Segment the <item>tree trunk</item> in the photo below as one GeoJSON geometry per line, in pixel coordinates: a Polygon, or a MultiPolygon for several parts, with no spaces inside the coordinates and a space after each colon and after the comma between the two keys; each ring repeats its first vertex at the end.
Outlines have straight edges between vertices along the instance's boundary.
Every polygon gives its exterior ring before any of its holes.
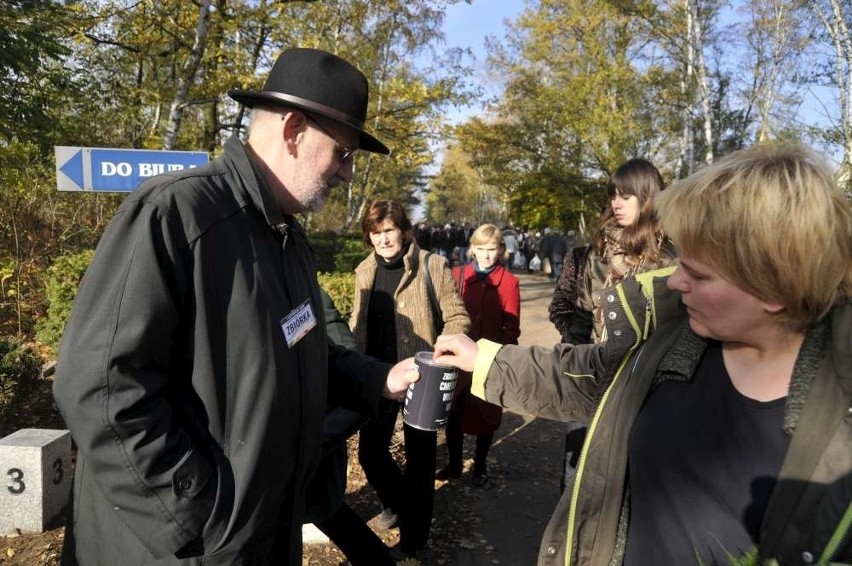
{"type": "Polygon", "coordinates": [[[705,145],[705,163],[712,163],[714,157],[713,140],[714,140],[709,82],[703,48],[703,33],[701,19],[698,12],[697,0],[688,0],[693,30],[692,37],[694,48],[699,100],[703,122],[703,130],[705,145]]]}
{"type": "Polygon", "coordinates": [[[689,87],[692,82],[694,73],[694,52],[693,31],[693,15],[689,0],[685,0],[686,55],[680,80],[680,93],[684,102],[682,113],[683,126],[679,162],[676,170],[682,178],[689,176],[694,171],[694,142],[692,120],[692,105],[686,103],[689,87]]]}
{"type": "Polygon", "coordinates": [[[834,79],[839,90],[840,108],[840,125],[841,141],[844,153],[837,174],[838,181],[844,189],[848,195],[852,194],[852,33],[845,19],[841,0],[828,0],[827,5],[815,2],[814,7],[828,34],[832,41],[835,52],[834,79]]]}
{"type": "Polygon", "coordinates": [[[164,149],[171,150],[175,147],[181,124],[182,113],[187,101],[189,90],[195,79],[202,58],[206,49],[211,8],[211,0],[202,0],[200,8],[194,43],[190,53],[177,79],[176,90],[170,108],[163,145],[164,149]]]}

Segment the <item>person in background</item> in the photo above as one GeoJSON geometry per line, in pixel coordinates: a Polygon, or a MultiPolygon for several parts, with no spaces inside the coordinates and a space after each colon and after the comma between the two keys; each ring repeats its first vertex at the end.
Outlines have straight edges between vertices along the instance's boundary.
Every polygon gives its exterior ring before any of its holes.
{"type": "MultiPolygon", "coordinates": [[[[395,562],[383,541],[369,528],[365,522],[345,501],[345,493],[347,485],[347,440],[369,421],[367,415],[344,408],[345,399],[339,397],[346,394],[338,391],[336,396],[329,398],[323,428],[322,458],[316,472],[307,489],[305,522],[311,522],[330,539],[343,553],[351,566],[393,566],[395,562]]],[[[320,288],[328,338],[335,347],[357,350],[357,346],[347,322],[343,318],[325,289],[320,288]]]]}
{"type": "Polygon", "coordinates": [[[852,450],[852,210],[824,157],[801,145],[767,144],[735,152],[703,168],[656,197],[661,227],[679,248],[678,267],[665,283],[686,308],[677,315],[659,301],[666,298],[655,271],[637,275],[654,299],[645,309],[618,311],[634,279],[625,279],[614,292],[604,291],[608,337],[604,343],[584,346],[561,345],[552,351],[473,342],[463,335],[439,337],[435,361],[470,370],[475,366],[471,391],[487,400],[547,418],[586,420],[595,415],[574,480],[564,493],[543,537],[538,564],[851,564],[852,450]],[[610,353],[631,342],[625,358],[613,365],[610,353]],[[658,325],[643,344],[646,316],[658,325]]]}
{"type": "Polygon", "coordinates": [[[563,267],[564,258],[568,251],[565,238],[556,231],[546,226],[540,245],[542,261],[544,265],[543,269],[546,273],[550,282],[555,282],[563,267]]]}
{"type": "Polygon", "coordinates": [[[531,230],[524,228],[524,235],[522,251],[525,257],[525,265],[527,273],[532,273],[533,271],[531,268],[530,263],[533,258],[537,254],[540,241],[540,234],[531,230]]]}
{"type": "Polygon", "coordinates": [[[472,226],[467,221],[457,229],[457,238],[456,243],[458,250],[459,265],[466,265],[469,261],[468,251],[470,244],[470,239],[473,232],[472,226]]]}
{"type": "MultiPolygon", "coordinates": [[[[550,317],[565,342],[573,344],[597,343],[605,339],[601,290],[618,282],[624,277],[672,265],[676,254],[673,245],[661,232],[654,208],[654,200],[665,189],[662,177],[653,164],[643,159],[631,159],[618,167],[611,177],[608,187],[609,203],[601,218],[600,227],[589,246],[576,247],[571,250],[570,259],[563,267],[549,309],[550,317]]],[[[587,423],[571,422],[567,427],[561,487],[567,484],[576,467],[587,429],[587,423]]]]}
{"type": "Polygon", "coordinates": [[[566,233],[565,238],[565,245],[567,250],[570,250],[579,245],[580,245],[580,241],[577,235],[575,230],[571,229],[566,233]]]}
{"type": "MultiPolygon", "coordinates": [[[[355,298],[350,323],[359,350],[388,364],[430,350],[440,332],[463,333],[470,329],[470,319],[454,287],[452,275],[445,258],[422,251],[413,239],[412,226],[401,204],[392,200],[375,200],[367,209],[362,220],[363,242],[373,252],[355,269],[355,298]],[[433,301],[443,320],[433,319],[433,301]],[[430,296],[427,278],[431,281],[436,296],[430,296]]],[[[384,508],[378,522],[380,527],[389,528],[399,522],[400,531],[399,556],[415,555],[426,546],[431,526],[434,492],[437,433],[403,425],[406,461],[404,475],[390,453],[390,445],[400,405],[397,401],[386,401],[380,416],[360,430],[359,461],[371,486],[376,490],[384,508]]]]}
{"type": "MultiPolygon", "coordinates": [[[[517,344],[520,333],[520,300],[519,281],[502,263],[507,251],[500,228],[492,224],[483,224],[474,231],[471,237],[469,255],[471,264],[453,269],[453,276],[471,320],[471,327],[467,335],[474,339],[485,338],[501,344],[517,344]]],[[[437,473],[437,479],[446,480],[460,477],[463,466],[463,433],[476,435],[476,446],[472,478],[473,486],[480,487],[486,485],[489,478],[487,472],[487,458],[495,432],[500,426],[502,418],[502,408],[470,395],[470,373],[460,372],[451,411],[446,428],[446,440],[448,452],[448,465],[437,473]]]]}
{"type": "Polygon", "coordinates": [[[436,230],[433,236],[432,242],[435,253],[447,259],[450,264],[452,263],[453,250],[455,246],[455,237],[452,224],[449,223],[444,225],[443,229],[436,230]]]}
{"type": "Polygon", "coordinates": [[[577,344],[602,341],[605,337],[602,315],[600,289],[611,286],[627,276],[672,265],[675,260],[676,252],[671,242],[660,229],[654,206],[655,199],[664,189],[663,179],[656,167],[646,159],[630,159],[615,170],[608,185],[609,205],[605,208],[598,230],[593,238],[583,266],[574,283],[567,277],[556,288],[551,306],[551,319],[567,342],[577,344]],[[576,297],[574,313],[570,318],[552,314],[571,295],[565,291],[576,285],[576,297]]]}
{"type": "Polygon", "coordinates": [[[62,342],[52,391],[78,449],[62,564],[221,564],[300,565],[305,491],[319,461],[327,394],[342,386],[358,394],[344,396],[350,408],[375,413],[382,395],[396,401],[418,377],[411,359],[392,366],[328,344],[313,251],[295,215],[320,208],[335,186],[352,180],[354,153],[359,149],[387,155],[388,148],[364,130],[369,90],[365,76],[348,62],[324,50],[293,48],[280,53],[261,91],[230,90],[233,99],[254,109],[247,143],[231,136],[222,155],[206,166],[152,177],[125,199],[105,231],[76,296],[62,342]]]}
{"type": "Polygon", "coordinates": [[[425,222],[419,222],[414,229],[414,238],[420,248],[426,251],[432,251],[432,228],[425,222]]]}
{"type": "Polygon", "coordinates": [[[511,226],[505,226],[502,231],[502,233],[506,250],[506,265],[510,272],[514,263],[514,255],[519,252],[519,247],[517,233],[511,226]]]}

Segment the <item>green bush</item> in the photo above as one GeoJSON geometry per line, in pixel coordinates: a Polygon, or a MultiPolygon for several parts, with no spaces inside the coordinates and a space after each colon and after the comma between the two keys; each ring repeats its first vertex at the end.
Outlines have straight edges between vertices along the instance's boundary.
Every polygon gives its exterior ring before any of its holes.
{"type": "Polygon", "coordinates": [[[46,296],[48,305],[46,317],[38,321],[36,325],[36,337],[39,342],[52,349],[55,355],[59,345],[65,325],[70,315],[74,298],[80,281],[92,259],[94,253],[91,249],[79,253],[58,257],[48,270],[46,286],[46,296]]]}
{"type": "Polygon", "coordinates": [[[0,423],[4,420],[5,416],[19,403],[27,398],[34,389],[41,376],[42,359],[32,346],[26,345],[21,342],[0,339],[0,423]]]}
{"type": "Polygon", "coordinates": [[[346,321],[350,317],[354,304],[354,273],[351,271],[347,273],[319,273],[318,278],[319,284],[324,288],[331,298],[341,315],[346,321]]]}
{"type": "Polygon", "coordinates": [[[356,239],[347,239],[340,242],[340,246],[335,255],[335,271],[343,273],[352,273],[360,262],[364,260],[370,252],[365,249],[360,238],[356,239]]]}
{"type": "MultiPolygon", "coordinates": [[[[36,336],[39,341],[56,353],[67,321],[70,315],[78,285],[93,256],[93,251],[89,250],[80,253],[59,257],[48,270],[46,288],[46,293],[48,305],[47,316],[36,324],[36,336]]],[[[322,239],[322,246],[314,245],[315,249],[320,247],[326,251],[325,260],[321,262],[317,253],[319,263],[323,265],[343,265],[344,269],[328,269],[318,274],[319,281],[329,294],[344,318],[348,318],[352,310],[354,289],[354,266],[365,257],[366,253],[359,242],[351,238],[338,237],[322,239]]]]}
{"type": "Polygon", "coordinates": [[[319,272],[330,272],[351,273],[357,265],[368,255],[368,251],[364,248],[359,235],[355,234],[347,234],[341,235],[329,232],[310,234],[310,242],[316,254],[319,272]]]}

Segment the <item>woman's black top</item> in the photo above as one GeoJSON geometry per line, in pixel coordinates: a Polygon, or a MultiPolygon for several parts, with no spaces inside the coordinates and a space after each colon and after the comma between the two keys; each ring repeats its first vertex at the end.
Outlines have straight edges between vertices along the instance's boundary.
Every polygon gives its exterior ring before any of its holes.
{"type": "Polygon", "coordinates": [[[729,564],[759,544],[760,528],[769,498],[789,446],[790,437],[782,430],[786,398],[762,402],[745,397],[734,386],[725,367],[720,342],[710,343],[691,381],[664,381],[649,395],[632,429],[628,443],[629,463],[630,510],[625,565],[662,564],[729,564]]]}
{"type": "Polygon", "coordinates": [[[404,249],[397,257],[388,262],[377,254],[376,259],[378,265],[374,283],[369,302],[367,317],[367,329],[366,354],[388,363],[396,363],[398,359],[396,339],[395,308],[394,294],[399,286],[404,272],[404,264],[403,259],[407,249],[404,249]]]}

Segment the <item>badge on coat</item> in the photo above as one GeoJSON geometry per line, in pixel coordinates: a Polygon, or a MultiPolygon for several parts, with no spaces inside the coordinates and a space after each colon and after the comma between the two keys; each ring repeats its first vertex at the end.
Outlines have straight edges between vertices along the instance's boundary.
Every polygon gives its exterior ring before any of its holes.
{"type": "Polygon", "coordinates": [[[297,343],[312,329],[316,326],[317,322],[310,303],[310,299],[307,299],[300,305],[287,314],[280,322],[288,347],[291,348],[297,343]]]}

